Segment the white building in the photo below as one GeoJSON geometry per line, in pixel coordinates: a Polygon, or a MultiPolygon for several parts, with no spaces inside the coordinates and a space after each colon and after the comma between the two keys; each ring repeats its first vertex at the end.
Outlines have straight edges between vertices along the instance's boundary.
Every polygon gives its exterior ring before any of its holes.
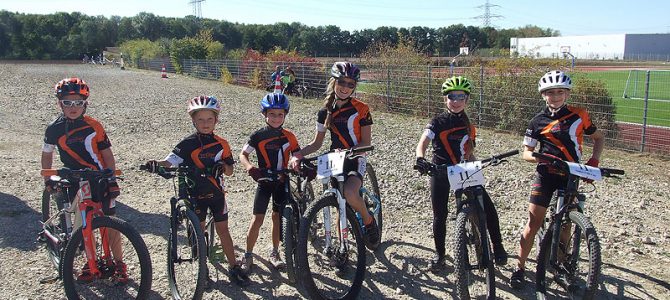
{"type": "Polygon", "coordinates": [[[550,58],[563,57],[563,52],[568,52],[578,59],[608,59],[612,60],[627,59],[658,60],[670,60],[670,34],[612,34],[608,35],[568,36],[531,38],[510,38],[510,52],[512,56],[516,55],[540,58],[550,58]]]}

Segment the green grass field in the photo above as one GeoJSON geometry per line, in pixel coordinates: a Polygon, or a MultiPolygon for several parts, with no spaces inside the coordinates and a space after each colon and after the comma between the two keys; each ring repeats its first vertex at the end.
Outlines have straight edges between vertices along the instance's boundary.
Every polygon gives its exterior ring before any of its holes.
{"type": "MultiPolygon", "coordinates": [[[[643,124],[645,84],[646,76],[645,71],[641,71],[633,72],[626,88],[626,84],[630,73],[628,70],[616,70],[614,71],[605,71],[583,72],[578,76],[582,75],[592,79],[603,81],[610,93],[616,106],[616,121],[643,124]],[[624,89],[629,98],[623,98],[624,89]]],[[[649,91],[649,97],[647,117],[647,125],[653,125],[670,127],[670,71],[652,71],[650,74],[649,91]]]]}

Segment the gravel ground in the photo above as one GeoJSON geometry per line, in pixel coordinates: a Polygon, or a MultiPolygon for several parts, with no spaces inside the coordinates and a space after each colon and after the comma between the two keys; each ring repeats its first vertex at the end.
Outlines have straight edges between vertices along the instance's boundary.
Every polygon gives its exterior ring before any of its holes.
{"type": "MultiPolygon", "coordinates": [[[[229,141],[234,153],[238,153],[249,135],[264,124],[257,110],[262,91],[170,74],[170,79],[160,79],[159,73],[83,65],[0,64],[0,106],[0,159],[2,163],[0,191],[0,298],[58,299],[64,296],[61,282],[40,283],[40,279],[52,277],[55,273],[42,246],[34,242],[38,232],[42,182],[38,172],[44,129],[58,114],[52,87],[62,77],[74,75],[84,78],[91,86],[91,103],[88,113],[103,123],[111,139],[119,168],[125,171],[119,215],[140,231],[152,254],[153,270],[153,298],[170,298],[165,265],[165,252],[171,187],[169,182],[138,171],[136,166],[147,160],[164,157],[180,139],[194,131],[184,109],[185,100],[197,94],[213,94],[224,100],[222,119],[217,132],[229,141]]],[[[600,164],[627,170],[624,179],[599,182],[588,198],[587,213],[597,228],[603,251],[603,272],[598,298],[626,298],[657,299],[666,298],[670,289],[670,237],[668,207],[670,192],[667,158],[606,150],[600,164]]],[[[377,147],[370,159],[379,176],[385,215],[384,242],[376,253],[368,255],[369,267],[361,295],[363,299],[376,298],[452,298],[454,294],[452,267],[437,275],[425,270],[432,253],[431,218],[427,179],[412,171],[414,149],[426,120],[374,112],[373,144],[377,147]]],[[[519,233],[526,219],[527,200],[534,167],[515,157],[510,163],[487,171],[488,189],[498,208],[506,249],[514,254],[519,233]]],[[[301,297],[299,291],[287,283],[286,273],[271,270],[264,256],[270,244],[268,219],[262,229],[256,249],[263,259],[251,278],[252,285],[243,289],[229,283],[224,268],[212,275],[217,282],[204,298],[264,299],[301,297]]],[[[239,254],[244,246],[245,235],[250,219],[254,185],[238,165],[235,174],[227,180],[231,231],[239,254]]],[[[313,134],[315,114],[320,101],[293,99],[292,110],[285,126],[294,131],[302,144],[309,142],[313,134]]],[[[480,157],[521,147],[522,137],[481,129],[477,150],[480,157]]],[[[513,257],[507,266],[498,268],[498,295],[502,298],[533,298],[534,290],[530,284],[523,291],[513,291],[506,285],[512,270],[513,257]]],[[[454,232],[451,223],[447,232],[454,232]]]]}

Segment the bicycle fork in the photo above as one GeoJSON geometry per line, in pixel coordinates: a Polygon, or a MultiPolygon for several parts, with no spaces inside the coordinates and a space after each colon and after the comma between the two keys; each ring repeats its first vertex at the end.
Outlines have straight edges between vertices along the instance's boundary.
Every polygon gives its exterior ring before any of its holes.
{"type": "MultiPolygon", "coordinates": [[[[340,243],[338,251],[340,253],[348,253],[348,247],[345,241],[348,237],[349,233],[349,229],[347,225],[346,212],[346,199],[343,197],[341,192],[342,188],[342,183],[338,175],[338,189],[331,188],[326,190],[324,185],[324,194],[331,193],[337,198],[338,206],[338,215],[339,235],[340,243]]],[[[330,207],[325,206],[323,211],[325,238],[325,249],[332,249],[332,238],[331,215],[330,207]]]]}

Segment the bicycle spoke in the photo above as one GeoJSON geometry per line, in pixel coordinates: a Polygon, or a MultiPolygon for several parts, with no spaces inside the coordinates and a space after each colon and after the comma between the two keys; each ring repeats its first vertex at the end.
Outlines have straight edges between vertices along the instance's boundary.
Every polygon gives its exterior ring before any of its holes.
{"type": "MultiPolygon", "coordinates": [[[[84,299],[107,298],[115,299],[124,298],[144,298],[150,288],[151,274],[151,268],[146,247],[138,235],[134,235],[127,232],[128,227],[116,223],[109,218],[105,218],[104,222],[97,222],[93,229],[93,251],[95,263],[100,272],[98,276],[90,273],[82,239],[81,230],[77,231],[73,236],[72,241],[68,244],[63,266],[63,276],[66,292],[69,297],[79,297],[84,299]],[[121,275],[122,264],[125,264],[125,273],[127,277],[121,275]],[[105,251],[103,244],[108,244],[110,248],[105,251]],[[111,253],[111,256],[106,256],[106,253],[111,253]],[[102,241],[107,238],[107,242],[102,241]]],[[[97,219],[93,221],[101,221],[97,219]]]]}

